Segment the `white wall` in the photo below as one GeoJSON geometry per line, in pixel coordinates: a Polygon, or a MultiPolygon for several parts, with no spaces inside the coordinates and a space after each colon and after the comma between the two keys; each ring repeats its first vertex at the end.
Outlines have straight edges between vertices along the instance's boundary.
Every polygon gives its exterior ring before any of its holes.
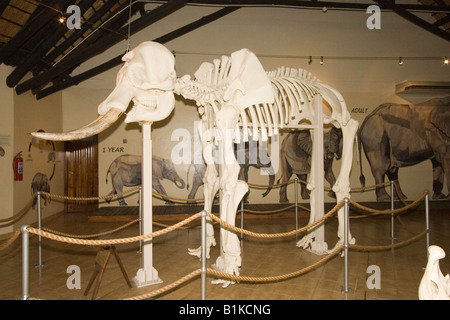
{"type": "MultiPolygon", "coordinates": [[[[5,153],[3,157],[0,157],[0,187],[0,219],[7,219],[13,216],[14,206],[12,199],[14,186],[12,166],[12,162],[15,155],[14,152],[14,120],[13,91],[5,86],[0,85],[0,94],[2,102],[0,108],[1,112],[0,123],[0,146],[4,149],[5,153]]],[[[0,64],[0,82],[4,84],[6,81],[6,77],[12,69],[0,64]]],[[[8,226],[0,229],[0,234],[8,233],[12,231],[12,226],[8,226]]]]}
{"type": "MultiPolygon", "coordinates": [[[[50,182],[50,192],[57,194],[63,194],[64,186],[64,157],[62,145],[55,145],[55,161],[49,162],[49,155],[53,150],[53,146],[42,141],[33,140],[29,133],[41,129],[58,131],[62,130],[62,113],[61,92],[37,102],[35,98],[30,92],[17,97],[14,91],[6,86],[6,78],[13,69],[0,64],[0,95],[1,99],[0,114],[0,145],[5,151],[5,155],[0,158],[0,219],[8,219],[22,211],[32,198],[31,184],[34,176],[37,172],[45,173],[49,178],[53,177],[50,182]],[[14,181],[12,163],[15,155],[22,151],[23,163],[23,181],[14,181]]],[[[23,218],[4,228],[0,228],[0,234],[6,234],[17,229],[22,225],[35,223],[37,219],[36,210],[28,210],[23,218]]],[[[43,206],[42,217],[46,218],[64,210],[62,202],[53,201],[50,205],[43,206]]]]}
{"type": "MultiPolygon", "coordinates": [[[[20,212],[32,196],[32,190],[31,186],[35,174],[40,173],[45,174],[49,180],[50,188],[50,193],[57,195],[64,195],[64,147],[62,142],[57,142],[53,143],[33,138],[29,133],[41,130],[48,132],[58,132],[62,130],[62,108],[61,93],[57,93],[41,100],[37,101],[31,93],[28,92],[21,95],[14,95],[14,149],[15,154],[22,151],[24,160],[23,177],[23,181],[14,182],[14,213],[20,212]],[[48,157],[52,152],[55,152],[55,158],[48,157]]],[[[63,211],[64,207],[63,202],[54,199],[46,205],[42,200],[42,219],[63,211]]],[[[29,211],[25,217],[15,224],[15,229],[25,224],[31,224],[37,222],[37,209],[29,211]]]]}
{"type": "MultiPolygon", "coordinates": [[[[178,76],[194,73],[203,61],[209,61],[244,47],[257,53],[266,71],[282,66],[297,67],[309,70],[318,78],[339,90],[346,100],[349,109],[362,108],[366,113],[351,113],[360,122],[378,105],[385,102],[414,103],[424,101],[439,95],[395,95],[395,84],[404,80],[450,81],[449,69],[436,60],[408,60],[408,57],[437,57],[450,56],[450,43],[414,25],[393,13],[381,12],[381,30],[369,30],[366,26],[366,21],[369,16],[365,11],[329,11],[271,8],[243,8],[223,18],[166,44],[169,49],[175,52],[178,76]],[[324,56],[324,64],[320,65],[317,58],[310,65],[306,57],[311,56],[324,56]],[[399,66],[397,59],[403,56],[404,66],[399,66]]],[[[115,75],[119,68],[115,68],[64,92],[63,97],[63,130],[71,129],[73,125],[86,123],[95,117],[97,106],[114,87],[115,75]]],[[[111,185],[106,185],[104,179],[108,166],[119,153],[107,151],[112,147],[123,148],[124,153],[140,153],[140,126],[120,124],[100,137],[100,195],[110,193],[111,185]]],[[[167,120],[153,125],[153,154],[168,158],[179,141],[170,141],[175,129],[188,129],[193,135],[193,122],[199,119],[195,107],[178,99],[175,111],[167,120]]],[[[219,8],[187,7],[131,37],[132,48],[144,41],[152,40],[214,11],[219,8]]],[[[409,199],[413,199],[421,195],[424,189],[432,190],[432,177],[431,166],[428,162],[400,170],[400,180],[409,199]]],[[[124,41],[87,64],[81,66],[79,72],[92,68],[123,52],[128,44],[124,41]]],[[[263,200],[260,189],[252,191],[250,202],[278,203],[279,199],[277,189],[263,200]]],[[[170,183],[164,183],[168,194],[177,197],[187,197],[189,190],[180,190],[170,183]]],[[[351,179],[352,187],[359,187],[359,168],[354,161],[351,179]]],[[[251,170],[250,182],[264,184],[268,179],[251,170]]],[[[374,192],[353,195],[355,200],[375,201],[374,192]]],[[[367,185],[374,184],[367,161],[363,158],[363,170],[367,179],[367,185]]],[[[184,179],[188,165],[180,165],[177,169],[184,179]]]]}

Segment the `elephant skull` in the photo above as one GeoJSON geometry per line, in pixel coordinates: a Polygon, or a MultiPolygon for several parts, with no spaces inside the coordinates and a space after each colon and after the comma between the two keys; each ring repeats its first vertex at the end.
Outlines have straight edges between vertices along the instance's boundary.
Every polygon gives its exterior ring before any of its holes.
{"type": "Polygon", "coordinates": [[[172,53],[161,44],[154,42],[144,42],[124,55],[122,59],[125,63],[118,73],[116,79],[116,86],[109,96],[98,106],[99,117],[88,125],[76,130],[64,133],[32,133],[32,135],[41,139],[63,141],[82,139],[100,133],[113,124],[127,109],[131,101],[134,105],[124,122],[150,122],[163,120],[171,113],[175,105],[173,90],[176,79],[175,64],[175,59],[172,53]]]}

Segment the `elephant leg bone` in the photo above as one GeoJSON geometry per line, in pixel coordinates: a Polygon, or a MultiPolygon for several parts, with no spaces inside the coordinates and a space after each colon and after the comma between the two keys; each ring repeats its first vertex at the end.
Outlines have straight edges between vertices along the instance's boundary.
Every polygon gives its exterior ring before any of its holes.
{"type": "MultiPolygon", "coordinates": [[[[204,135],[206,128],[203,123],[202,128],[202,149],[203,155],[206,165],[206,169],[205,174],[203,179],[204,185],[204,210],[211,213],[214,200],[216,194],[219,188],[219,183],[218,172],[217,172],[213,157],[213,143],[212,139],[206,139],[205,134],[204,135]]],[[[216,241],[214,235],[214,229],[212,223],[212,219],[209,217],[207,217],[206,234],[206,258],[209,259],[210,257],[210,250],[211,246],[216,246],[216,241]]],[[[191,255],[201,258],[201,246],[195,249],[189,249],[188,252],[191,255]]]]}
{"type": "MultiPolygon", "coordinates": [[[[212,206],[214,199],[214,197],[218,190],[218,178],[212,173],[208,174],[208,169],[205,178],[204,191],[205,199],[204,210],[211,213],[212,206]]],[[[216,242],[214,234],[214,230],[211,217],[207,217],[206,220],[207,224],[206,225],[206,258],[209,259],[210,257],[210,252],[211,246],[215,246],[216,242]]],[[[188,249],[188,254],[201,258],[201,246],[195,249],[188,249]]]]}
{"type": "MultiPolygon", "coordinates": [[[[221,191],[221,202],[220,215],[222,220],[232,225],[235,225],[236,211],[238,206],[243,197],[248,191],[248,185],[243,181],[238,181],[240,166],[236,160],[233,148],[233,130],[238,119],[238,111],[233,107],[226,104],[221,110],[217,116],[216,124],[222,137],[222,154],[223,166],[220,183],[221,191]]],[[[236,233],[221,226],[220,237],[221,235],[221,254],[217,259],[214,267],[218,270],[226,273],[239,275],[239,271],[241,264],[241,257],[240,242],[236,233]]],[[[220,279],[212,283],[216,284],[220,283],[225,287],[234,282],[228,280],[220,279]]]]}
{"type": "MultiPolygon", "coordinates": [[[[343,137],[343,150],[340,171],[336,182],[332,189],[336,195],[336,199],[338,203],[346,198],[350,199],[350,182],[349,180],[352,163],[353,142],[358,128],[358,121],[351,119],[345,126],[341,126],[343,137]]],[[[338,211],[338,241],[335,246],[336,247],[344,243],[344,207],[341,207],[338,211]]],[[[350,228],[348,228],[348,238],[351,244],[355,244],[355,239],[351,235],[350,228]]],[[[330,250],[330,252],[335,249],[334,248],[330,250]]]]}

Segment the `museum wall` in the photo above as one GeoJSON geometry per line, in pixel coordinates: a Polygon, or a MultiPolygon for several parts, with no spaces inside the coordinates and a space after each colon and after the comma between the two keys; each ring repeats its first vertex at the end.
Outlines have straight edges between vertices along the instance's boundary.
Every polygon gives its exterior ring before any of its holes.
{"type": "MultiPolygon", "coordinates": [[[[0,128],[0,145],[1,149],[0,160],[0,178],[1,182],[0,197],[0,219],[7,219],[11,217],[14,210],[13,196],[14,184],[18,182],[13,182],[13,173],[11,164],[15,155],[13,142],[14,140],[14,123],[13,90],[2,85],[0,88],[0,95],[2,99],[1,107],[0,128]]],[[[0,65],[0,82],[5,83],[7,74],[9,74],[10,68],[0,65]]],[[[12,225],[0,229],[0,234],[8,233],[12,231],[12,225]]]]}
{"type": "MultiPolygon", "coordinates": [[[[56,194],[64,194],[64,153],[62,144],[46,142],[33,139],[29,133],[40,129],[61,131],[62,127],[62,94],[58,93],[38,102],[31,93],[18,96],[14,91],[6,86],[6,77],[12,70],[8,67],[0,64],[0,95],[1,99],[0,136],[0,159],[1,163],[0,170],[0,218],[4,221],[0,230],[0,235],[9,233],[25,224],[32,224],[37,222],[37,210],[36,206],[24,212],[24,217],[12,223],[10,218],[23,211],[31,203],[33,191],[33,185],[42,191],[49,191],[56,194]],[[21,181],[15,181],[12,164],[15,156],[21,153],[23,160],[23,175],[21,181]]],[[[42,218],[44,219],[64,210],[64,204],[58,201],[46,202],[42,200],[42,218]]]]}
{"type": "MultiPolygon", "coordinates": [[[[392,13],[381,12],[381,29],[369,30],[366,25],[369,15],[363,11],[336,11],[304,10],[273,8],[242,8],[226,17],[165,44],[176,55],[177,75],[194,74],[201,63],[245,47],[255,52],[266,70],[273,70],[280,66],[286,66],[306,69],[322,81],[332,86],[341,92],[353,117],[361,123],[374,110],[381,104],[389,102],[407,104],[418,103],[445,95],[439,94],[395,94],[395,84],[404,80],[429,81],[449,81],[449,67],[443,66],[441,61],[434,59],[408,59],[408,57],[437,57],[450,56],[450,47],[448,43],[392,13]],[[318,62],[320,55],[324,57],[323,65],[318,62]],[[399,57],[403,57],[404,64],[399,66],[399,57]],[[314,56],[311,63],[304,57],[314,56]]],[[[191,161],[199,150],[195,130],[196,123],[199,119],[194,104],[177,97],[175,110],[169,118],[152,126],[153,155],[172,161],[180,177],[192,188],[193,168],[187,177],[191,161]]],[[[114,89],[115,76],[119,68],[115,68],[62,93],[63,100],[62,123],[64,132],[94,120],[98,104],[114,89]]],[[[99,136],[99,195],[109,194],[113,188],[111,175],[107,173],[110,164],[124,154],[141,155],[141,133],[139,125],[120,122],[99,136]]],[[[131,37],[131,48],[137,46],[140,42],[154,39],[216,10],[216,8],[187,7],[131,37]]],[[[399,180],[408,199],[412,200],[420,196],[425,189],[432,190],[432,169],[430,160],[399,170],[399,180]]],[[[79,72],[92,68],[123,52],[128,44],[124,41],[81,67],[79,72]]],[[[251,189],[249,203],[280,203],[279,189],[274,189],[264,198],[260,195],[265,191],[251,189]]],[[[187,198],[190,191],[186,188],[180,189],[171,181],[162,179],[161,183],[167,195],[179,198],[187,198]]],[[[255,168],[250,168],[249,182],[255,184],[268,184],[268,177],[255,168]]],[[[278,148],[287,133],[282,133],[278,141],[268,146],[273,166],[278,167],[278,148]]],[[[355,148],[351,179],[352,188],[360,188],[359,176],[360,172],[355,148]]],[[[364,193],[353,193],[352,197],[358,201],[376,201],[375,193],[371,191],[364,193]]],[[[374,181],[367,160],[362,154],[362,168],[369,187],[374,181]]],[[[137,196],[133,195],[126,199],[127,205],[137,205],[137,196]]],[[[289,201],[294,201],[292,184],[288,190],[289,201]]],[[[101,206],[118,206],[118,200],[107,204],[102,202],[101,206]]],[[[340,162],[335,160],[333,168],[336,176],[340,162]]],[[[154,199],[154,204],[165,205],[165,200],[154,199]]],[[[194,197],[202,198],[201,186],[194,197]]],[[[326,193],[325,200],[329,202],[334,201],[326,193]]],[[[277,170],[276,181],[281,176],[277,170]]],[[[444,186],[444,193],[448,195],[448,190],[444,186]]]]}
{"type": "MultiPolygon", "coordinates": [[[[14,95],[14,155],[22,151],[23,163],[23,180],[14,182],[14,196],[10,199],[14,199],[14,213],[20,212],[31,199],[33,191],[45,191],[59,195],[64,194],[64,148],[62,143],[55,143],[32,138],[29,133],[40,130],[48,131],[60,131],[62,127],[62,107],[61,92],[47,98],[37,101],[31,93],[26,93],[22,95],[14,95]]],[[[58,200],[44,201],[44,198],[41,202],[41,208],[42,220],[64,210],[64,203],[58,200]]],[[[31,224],[37,222],[37,207],[33,207],[20,221],[16,223],[15,228],[25,224],[31,224]]]]}

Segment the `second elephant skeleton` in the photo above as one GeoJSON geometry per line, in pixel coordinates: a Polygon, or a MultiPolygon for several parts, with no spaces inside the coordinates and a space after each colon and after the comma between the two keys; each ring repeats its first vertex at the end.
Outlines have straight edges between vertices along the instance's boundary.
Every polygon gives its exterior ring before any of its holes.
{"type": "MultiPolygon", "coordinates": [[[[320,124],[331,124],[341,129],[343,136],[343,148],[340,172],[333,188],[338,202],[349,196],[350,188],[349,176],[352,164],[353,141],[358,127],[358,122],[351,118],[343,98],[339,92],[318,80],[309,73],[301,69],[280,68],[275,71],[266,73],[257,57],[249,50],[243,49],[209,63],[203,63],[195,74],[195,80],[188,76],[177,79],[173,54],[162,45],[154,42],[144,42],[124,56],[125,63],[118,74],[116,87],[110,95],[98,108],[100,117],[89,125],[75,131],[61,134],[34,134],[38,137],[49,140],[79,139],[100,132],[117,120],[128,107],[130,101],[134,101],[134,107],[128,114],[125,122],[158,121],[164,119],[171,113],[174,107],[173,93],[180,94],[186,98],[196,101],[201,119],[202,150],[207,169],[204,179],[205,210],[210,212],[215,193],[220,189],[221,193],[221,219],[234,226],[237,207],[241,200],[248,190],[248,184],[238,179],[239,167],[233,152],[233,142],[248,141],[250,131],[252,139],[266,139],[278,134],[279,130],[285,128],[299,128],[301,123],[305,122],[314,125],[318,112],[323,120],[320,124]],[[212,153],[214,141],[210,134],[213,129],[217,130],[221,148],[221,175],[217,172],[212,153]],[[317,105],[323,105],[323,110],[318,110],[317,105]]],[[[241,256],[239,240],[235,233],[221,226],[220,236],[221,242],[220,256],[216,260],[215,267],[222,272],[239,275],[241,256]]],[[[338,244],[342,243],[344,238],[344,213],[342,207],[338,212],[338,244]]],[[[311,175],[308,188],[313,191],[315,178],[324,178],[312,163],[311,175]]],[[[310,233],[298,242],[305,247],[314,244],[314,235],[310,233]]],[[[213,228],[210,222],[207,229],[209,246],[215,244],[213,228]]],[[[229,284],[229,280],[218,280],[225,286],[229,284]]],[[[312,209],[310,223],[316,220],[312,209]]],[[[355,240],[349,235],[351,242],[355,240]]]]}

